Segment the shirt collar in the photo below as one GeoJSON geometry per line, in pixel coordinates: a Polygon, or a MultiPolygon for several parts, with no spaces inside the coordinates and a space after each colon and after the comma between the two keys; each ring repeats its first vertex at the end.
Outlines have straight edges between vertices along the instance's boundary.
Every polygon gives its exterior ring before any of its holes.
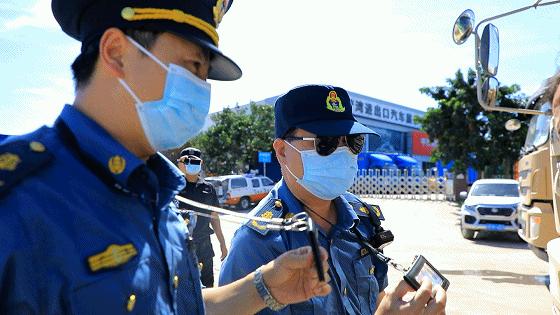
{"type": "MultiPolygon", "coordinates": [[[[147,166],[145,162],[137,157],[116,140],[105,130],[101,126],[71,105],[65,105],[59,117],[65,124],[73,135],[80,151],[95,163],[107,171],[108,174],[119,184],[123,187],[127,186],[129,179],[135,170],[143,166],[147,166]]],[[[186,183],[180,170],[159,153],[150,158],[149,163],[149,167],[157,176],[160,187],[165,187],[172,191],[178,191],[182,189],[186,183]]]]}
{"type": "MultiPolygon", "coordinates": [[[[335,206],[337,210],[337,223],[334,227],[345,230],[348,230],[359,223],[359,219],[352,207],[342,195],[334,199],[335,206]]],[[[296,214],[304,211],[301,202],[295,197],[286,184],[283,179],[277,184],[279,185],[278,192],[278,196],[287,206],[288,210],[292,213],[296,214]]]]}

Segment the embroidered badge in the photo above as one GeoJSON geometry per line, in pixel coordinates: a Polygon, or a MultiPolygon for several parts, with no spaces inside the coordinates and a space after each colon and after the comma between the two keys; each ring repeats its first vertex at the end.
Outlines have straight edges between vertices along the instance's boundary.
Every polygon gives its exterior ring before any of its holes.
{"type": "Polygon", "coordinates": [[[359,208],[360,211],[365,214],[369,215],[369,211],[367,207],[363,206],[359,208]]]}
{"type": "Polygon", "coordinates": [[[229,0],[217,0],[216,4],[213,9],[214,16],[214,20],[216,27],[217,28],[226,12],[229,4],[229,0]]]}
{"type": "Polygon", "coordinates": [[[5,153],[1,155],[0,156],[0,170],[13,171],[17,168],[18,164],[22,161],[18,155],[10,153],[5,153]]]}
{"type": "Polygon", "coordinates": [[[111,157],[109,161],[108,160],[108,165],[110,172],[116,175],[118,175],[122,173],[125,169],[126,165],[126,160],[122,157],[118,155],[114,155],[116,156],[111,157]]]}
{"type": "Polygon", "coordinates": [[[130,243],[129,244],[119,245],[113,244],[108,246],[106,250],[98,254],[88,257],[88,263],[91,271],[95,272],[102,269],[113,268],[124,264],[137,255],[137,251],[135,247],[130,243]]]}
{"type": "Polygon", "coordinates": [[[378,216],[376,217],[380,217],[381,216],[381,212],[379,207],[377,206],[372,206],[374,210],[376,215],[378,216]]]}
{"type": "MultiPolygon", "coordinates": [[[[259,221],[253,220],[251,224],[255,227],[261,230],[263,230],[267,229],[266,224],[263,225],[258,222],[259,221]]],[[[266,219],[270,219],[273,217],[273,213],[270,211],[265,211],[261,216],[261,217],[266,219]]]]}
{"type": "Polygon", "coordinates": [[[328,96],[326,100],[327,108],[328,109],[335,112],[344,112],[345,110],[341,100],[338,96],[336,92],[337,91],[330,91],[328,96]]]}

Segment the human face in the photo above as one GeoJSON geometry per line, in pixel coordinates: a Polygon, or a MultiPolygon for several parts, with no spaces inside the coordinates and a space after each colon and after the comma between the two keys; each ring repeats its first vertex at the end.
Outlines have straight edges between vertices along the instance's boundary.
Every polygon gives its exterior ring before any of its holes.
{"type": "MultiPolygon", "coordinates": [[[[149,51],[165,65],[176,64],[188,70],[202,80],[207,80],[210,62],[209,53],[197,45],[174,35],[167,33],[163,33],[158,38],[149,51]]],[[[125,81],[129,84],[132,89],[143,102],[157,100],[162,98],[167,72],[159,65],[150,58],[142,53],[130,43],[128,43],[132,50],[125,73],[125,81]]]]}
{"type": "Polygon", "coordinates": [[[186,172],[186,165],[189,164],[200,164],[202,167],[203,161],[203,160],[195,156],[183,156],[177,160],[178,165],[177,163],[178,168],[182,171],[183,174],[188,175],[186,172]]]}

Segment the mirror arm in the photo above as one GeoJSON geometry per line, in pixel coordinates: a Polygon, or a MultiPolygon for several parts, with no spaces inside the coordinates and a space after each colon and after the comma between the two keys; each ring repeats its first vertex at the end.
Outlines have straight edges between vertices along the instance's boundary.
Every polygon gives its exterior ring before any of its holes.
{"type": "Polygon", "coordinates": [[[479,22],[475,28],[475,34],[477,31],[479,26],[484,23],[497,19],[514,14],[533,8],[535,9],[539,7],[560,3],[560,0],[549,1],[547,2],[541,3],[542,0],[538,0],[540,1],[536,1],[533,5],[527,6],[514,10],[498,15],[488,18],[485,19],[479,22]]]}

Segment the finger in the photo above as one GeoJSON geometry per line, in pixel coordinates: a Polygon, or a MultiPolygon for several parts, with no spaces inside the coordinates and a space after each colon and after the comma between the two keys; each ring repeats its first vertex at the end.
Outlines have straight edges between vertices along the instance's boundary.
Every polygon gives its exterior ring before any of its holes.
{"type": "Polygon", "coordinates": [[[311,266],[313,262],[313,258],[311,252],[311,246],[306,246],[297,249],[288,251],[277,258],[277,261],[282,261],[283,266],[289,269],[302,269],[311,266]]]}
{"type": "Polygon", "coordinates": [[[411,305],[423,308],[428,302],[431,297],[432,289],[432,284],[430,279],[426,278],[425,277],[422,281],[421,287],[419,288],[411,302],[411,305]]]}
{"type": "Polygon", "coordinates": [[[402,299],[402,298],[406,293],[415,291],[405,280],[401,280],[395,288],[394,287],[393,294],[395,295],[402,299]]]}
{"type": "Polygon", "coordinates": [[[327,250],[325,248],[321,247],[320,248],[319,250],[320,252],[321,261],[327,261],[329,256],[327,250]]]}
{"type": "Polygon", "coordinates": [[[425,314],[445,314],[446,298],[446,293],[444,289],[440,286],[437,286],[436,294],[434,298],[428,302],[428,305],[426,309],[425,314]]]}
{"type": "Polygon", "coordinates": [[[313,295],[316,296],[324,296],[328,295],[331,291],[332,289],[330,285],[326,283],[323,283],[319,286],[315,287],[312,291],[313,295]]]}

